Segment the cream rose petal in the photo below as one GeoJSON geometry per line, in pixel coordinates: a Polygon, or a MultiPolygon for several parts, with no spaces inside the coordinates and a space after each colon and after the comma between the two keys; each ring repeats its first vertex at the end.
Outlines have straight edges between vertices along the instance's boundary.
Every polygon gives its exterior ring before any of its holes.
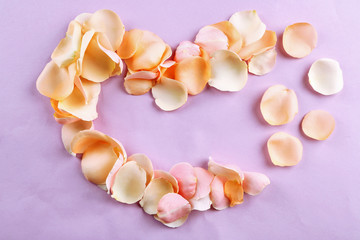
{"type": "Polygon", "coordinates": [[[210,200],[211,198],[213,208],[217,210],[222,210],[228,207],[229,207],[230,203],[229,199],[225,196],[224,190],[224,186],[226,181],[225,179],[218,176],[215,176],[211,184],[210,200]]]}
{"type": "MultiPolygon", "coordinates": [[[[168,193],[161,198],[158,205],[157,212],[157,219],[167,224],[172,223],[181,219],[188,216],[191,211],[191,207],[188,201],[180,195],[175,193],[168,193]]],[[[179,226],[178,223],[175,227],[179,226]]]]}
{"type": "Polygon", "coordinates": [[[303,147],[301,141],[297,138],[291,135],[284,132],[277,132],[271,136],[267,142],[267,146],[269,154],[271,160],[274,165],[283,167],[284,166],[292,166],[297,165],[300,161],[302,157],[303,147]]]}
{"type": "Polygon", "coordinates": [[[172,184],[174,192],[177,193],[178,193],[179,189],[178,182],[174,176],[167,172],[162,170],[155,170],[154,173],[154,178],[162,178],[166,180],[172,184]]]}
{"type": "Polygon", "coordinates": [[[252,57],[249,62],[248,66],[250,74],[251,73],[257,75],[263,75],[269,73],[274,67],[276,62],[276,58],[277,54],[275,48],[266,51],[258,55],[252,57]]]}
{"type": "Polygon", "coordinates": [[[302,121],[302,122],[301,126],[304,133],[309,137],[313,139],[320,140],[326,140],[332,133],[335,127],[335,119],[330,113],[323,110],[312,110],[305,115],[302,121]]]}
{"type": "Polygon", "coordinates": [[[100,49],[114,62],[118,64],[120,63],[121,59],[115,51],[111,49],[112,47],[110,42],[106,36],[106,35],[102,33],[98,33],[97,36],[97,42],[100,49]]]}
{"type": "Polygon", "coordinates": [[[236,91],[240,91],[246,84],[248,76],[247,64],[240,59],[234,52],[226,50],[219,50],[214,53],[210,61],[211,67],[211,76],[208,82],[209,85],[219,90],[224,91],[229,91],[233,92],[236,91]]]}
{"type": "Polygon", "coordinates": [[[253,172],[244,172],[244,179],[243,184],[244,192],[250,195],[256,195],[263,191],[263,190],[266,186],[270,184],[270,179],[265,175],[261,173],[253,172]]]}
{"type": "Polygon", "coordinates": [[[165,111],[172,111],[177,109],[184,105],[186,103],[188,94],[187,93],[187,89],[185,85],[181,82],[168,78],[162,77],[159,83],[155,85],[152,89],[152,96],[154,97],[156,105],[160,108],[165,111]]]}
{"type": "Polygon", "coordinates": [[[185,199],[189,199],[193,197],[195,194],[196,190],[197,180],[194,168],[188,163],[184,162],[182,162],[175,165],[171,168],[169,172],[177,179],[179,187],[179,194],[185,198],[185,199]]]}
{"type": "Polygon", "coordinates": [[[221,164],[215,162],[212,158],[213,157],[209,157],[208,167],[208,171],[212,173],[217,176],[224,178],[227,180],[235,181],[240,183],[242,182],[244,177],[243,172],[240,170],[230,166],[221,165],[221,164]]]}
{"type": "Polygon", "coordinates": [[[227,36],[220,30],[217,28],[213,26],[206,26],[202,28],[201,28],[196,37],[194,42],[201,47],[210,55],[214,52],[218,50],[223,50],[221,49],[227,50],[229,45],[227,36]]]}
{"type": "Polygon", "coordinates": [[[80,120],[75,122],[63,125],[62,128],[61,137],[62,135],[62,141],[65,148],[71,155],[75,156],[76,154],[71,151],[71,143],[75,135],[79,132],[83,130],[93,129],[93,123],[90,121],[84,121],[80,120]]]}
{"type": "Polygon", "coordinates": [[[195,167],[194,169],[197,179],[197,183],[195,195],[189,201],[192,206],[192,209],[195,210],[204,211],[210,209],[211,206],[210,193],[211,190],[210,185],[214,177],[214,175],[205,169],[199,167],[195,167]]]}
{"type": "Polygon", "coordinates": [[[94,14],[90,13],[83,13],[79,14],[78,16],[76,16],[74,20],[81,24],[82,25],[90,19],[90,17],[94,14]]]}
{"type": "Polygon", "coordinates": [[[294,118],[298,111],[298,103],[296,94],[293,90],[289,89],[282,85],[274,85],[266,90],[261,100],[260,107],[261,112],[266,122],[267,122],[271,125],[282,125],[291,122],[294,118]]]}
{"type": "Polygon", "coordinates": [[[203,211],[209,210],[211,208],[212,202],[210,198],[210,194],[207,194],[207,195],[201,198],[197,199],[193,198],[189,200],[190,204],[191,204],[192,210],[203,211]]]}
{"type": "Polygon", "coordinates": [[[140,165],[146,172],[147,179],[146,181],[146,185],[148,185],[153,178],[154,174],[153,166],[151,161],[146,155],[141,153],[136,153],[138,154],[134,154],[128,157],[127,162],[134,161],[140,165]]]}
{"type": "Polygon", "coordinates": [[[314,62],[311,67],[308,73],[309,82],[313,89],[317,92],[324,95],[330,95],[335,94],[339,92],[343,89],[343,74],[339,64],[336,60],[331,59],[327,58],[323,58],[314,62]]]}
{"type": "Polygon", "coordinates": [[[200,47],[197,45],[189,41],[182,41],[178,46],[176,49],[174,59],[177,62],[179,62],[186,58],[196,56],[200,56],[201,52],[200,51],[200,47]]]}
{"type": "Polygon", "coordinates": [[[124,86],[127,93],[134,95],[141,95],[147,93],[153,86],[155,81],[158,77],[158,75],[160,74],[149,71],[139,71],[129,75],[125,77],[124,82],[124,86]]]}

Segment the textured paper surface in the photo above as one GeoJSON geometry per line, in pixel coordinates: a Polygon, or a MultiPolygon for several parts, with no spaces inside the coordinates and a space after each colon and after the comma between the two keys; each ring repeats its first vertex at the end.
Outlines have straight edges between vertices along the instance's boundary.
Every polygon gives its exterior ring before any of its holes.
{"type": "Polygon", "coordinates": [[[0,139],[1,164],[0,171],[0,213],[1,239],[23,239],[30,236],[35,239],[264,239],[360,239],[360,138],[359,116],[360,82],[359,69],[360,37],[358,13],[359,1],[316,1],[312,0],[296,1],[187,1],[71,1],[10,1],[0,0],[0,79],[1,83],[0,106],[1,122],[0,139]],[[156,169],[168,170],[177,162],[186,161],[196,166],[206,166],[208,156],[212,155],[215,160],[236,165],[245,170],[263,172],[271,178],[271,184],[257,197],[246,196],[244,204],[222,211],[192,212],[186,224],[175,230],[167,228],[142,211],[138,206],[121,204],[112,199],[103,191],[85,180],[81,172],[79,160],[70,156],[62,146],[60,133],[61,127],[53,120],[50,102],[36,91],[35,81],[50,57],[52,51],[65,34],[68,22],[81,12],[92,12],[106,7],[118,13],[127,29],[138,28],[153,31],[175,48],[181,40],[192,40],[202,26],[228,19],[232,13],[241,10],[256,9],[269,30],[276,31],[280,44],[282,31],[290,24],[303,21],[312,23],[319,33],[318,47],[305,59],[286,58],[278,44],[278,59],[274,70],[263,78],[250,75],[246,87],[239,93],[224,93],[208,87],[202,94],[191,98],[183,108],[171,113],[158,110],[150,94],[138,97],[125,94],[121,77],[112,78],[103,85],[98,107],[99,117],[95,122],[95,128],[120,140],[130,154],[142,152],[151,158],[156,169]],[[264,91],[273,84],[283,84],[295,90],[299,101],[299,113],[291,123],[280,127],[271,127],[264,122],[259,114],[259,102],[264,91]],[[343,70],[345,87],[342,92],[333,96],[321,96],[313,91],[307,82],[307,72],[312,63],[323,56],[338,59],[343,70]],[[267,156],[266,141],[275,132],[280,130],[295,135],[304,143],[303,160],[296,167],[282,168],[272,166],[267,156]],[[319,142],[306,138],[300,131],[299,125],[304,114],[313,109],[325,109],[334,115],[337,124],[334,133],[328,140],[319,142]]]}

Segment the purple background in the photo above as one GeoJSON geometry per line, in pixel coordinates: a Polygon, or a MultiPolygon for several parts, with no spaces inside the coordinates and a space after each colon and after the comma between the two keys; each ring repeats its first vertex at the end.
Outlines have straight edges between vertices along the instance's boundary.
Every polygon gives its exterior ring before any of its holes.
{"type": "Polygon", "coordinates": [[[360,239],[360,184],[359,70],[360,36],[358,15],[359,1],[284,1],[277,0],[271,1],[154,1],[72,1],[10,1],[0,0],[0,79],[1,83],[0,106],[1,122],[0,139],[1,164],[0,171],[0,239],[107,239],[360,239]],[[223,211],[192,212],[186,224],[175,230],[167,228],[142,211],[139,206],[121,204],[112,199],[104,192],[84,179],[77,159],[72,157],[63,149],[60,133],[61,126],[53,120],[49,100],[36,92],[35,81],[49,59],[51,53],[65,33],[68,22],[81,12],[92,12],[104,8],[111,9],[119,14],[127,29],[138,28],[153,31],[175,48],[181,40],[191,40],[202,26],[226,20],[236,11],[256,9],[268,29],[276,31],[279,38],[287,25],[302,21],[310,22],[318,30],[318,47],[305,59],[292,59],[284,55],[279,43],[277,63],[274,71],[262,77],[250,76],[246,87],[239,93],[225,93],[209,88],[198,96],[190,97],[187,104],[179,110],[169,113],[158,110],[150,94],[137,97],[127,95],[124,91],[121,77],[113,78],[103,84],[98,107],[99,117],[95,122],[96,128],[120,140],[130,154],[141,152],[148,155],[156,168],[168,170],[177,162],[186,161],[196,166],[206,166],[209,154],[216,160],[240,166],[244,170],[264,172],[271,178],[271,184],[257,197],[246,196],[243,204],[223,211]],[[264,122],[259,114],[259,101],[264,91],[273,84],[283,84],[295,90],[298,96],[300,112],[290,124],[272,128],[264,122]],[[345,86],[341,93],[331,96],[320,96],[307,85],[307,72],[312,62],[322,57],[330,57],[339,61],[343,70],[345,86]],[[266,141],[273,133],[280,130],[295,134],[304,144],[303,160],[296,167],[284,168],[272,166],[267,155],[266,141]],[[337,124],[334,133],[328,140],[319,142],[306,138],[300,131],[299,124],[304,114],[313,109],[325,109],[334,115],[337,124]]]}

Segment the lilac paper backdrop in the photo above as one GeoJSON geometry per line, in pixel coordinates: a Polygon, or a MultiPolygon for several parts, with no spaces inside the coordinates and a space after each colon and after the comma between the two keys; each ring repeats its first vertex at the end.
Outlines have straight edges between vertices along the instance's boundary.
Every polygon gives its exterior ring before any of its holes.
{"type": "Polygon", "coordinates": [[[359,1],[316,1],[312,0],[296,1],[193,1],[72,1],[10,1],[0,0],[0,74],[1,78],[0,111],[1,115],[0,146],[1,157],[0,178],[0,239],[118,239],[329,239],[360,239],[360,193],[357,186],[360,182],[359,87],[359,22],[358,17],[359,1]],[[283,29],[294,22],[307,21],[316,27],[319,37],[318,47],[305,59],[291,59],[282,54],[281,45],[278,45],[279,55],[274,71],[263,77],[250,76],[247,86],[240,93],[224,93],[208,88],[201,94],[190,98],[187,104],[178,111],[168,113],[157,110],[150,94],[138,97],[127,95],[124,91],[121,77],[114,78],[103,84],[98,108],[100,117],[95,121],[96,128],[120,140],[130,154],[141,152],[146,153],[153,161],[155,167],[167,170],[176,162],[187,161],[196,166],[205,166],[209,155],[220,161],[235,164],[246,170],[264,172],[271,178],[271,184],[259,197],[245,197],[245,204],[222,211],[193,212],[184,226],[175,230],[166,228],[146,214],[136,204],[131,206],[118,203],[83,178],[78,160],[72,157],[63,149],[60,136],[60,126],[52,119],[52,110],[47,99],[36,92],[35,83],[37,77],[47,62],[52,51],[65,33],[69,21],[81,12],[92,12],[104,8],[112,9],[119,14],[127,29],[138,28],[153,31],[175,48],[181,40],[191,40],[202,26],[228,19],[234,11],[256,9],[268,28],[277,32],[280,41],[283,29]],[[300,112],[292,123],[278,127],[269,127],[259,116],[259,101],[262,94],[270,85],[282,83],[295,90],[299,98],[300,112]],[[341,94],[325,97],[314,93],[306,83],[306,74],[312,62],[321,57],[330,57],[338,60],[343,70],[345,86],[341,94]],[[282,168],[272,166],[267,156],[265,144],[269,136],[280,129],[299,137],[305,146],[303,160],[296,167],[282,168]],[[300,133],[299,124],[304,114],[313,109],[325,109],[333,114],[337,123],[334,133],[326,142],[311,141],[300,133]]]}

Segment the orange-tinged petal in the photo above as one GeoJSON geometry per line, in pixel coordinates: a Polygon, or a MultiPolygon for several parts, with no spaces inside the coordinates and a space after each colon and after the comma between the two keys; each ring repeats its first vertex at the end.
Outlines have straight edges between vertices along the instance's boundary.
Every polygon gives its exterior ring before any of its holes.
{"type": "Polygon", "coordinates": [[[205,59],[201,57],[190,57],[183,60],[176,65],[175,72],[175,79],[185,84],[188,90],[188,93],[192,95],[196,95],[203,91],[210,77],[210,71],[211,71],[209,63],[205,59]]]}
{"type": "Polygon", "coordinates": [[[217,50],[228,49],[229,44],[228,43],[228,39],[226,35],[220,30],[217,28],[213,26],[206,26],[202,28],[201,28],[196,37],[194,42],[201,47],[210,55],[217,50]]]}
{"type": "Polygon", "coordinates": [[[266,90],[261,100],[260,107],[261,112],[265,120],[271,125],[282,125],[291,122],[294,118],[298,111],[298,103],[296,95],[293,90],[289,89],[282,85],[274,85],[266,90]]]}
{"type": "Polygon", "coordinates": [[[335,127],[335,119],[330,113],[323,110],[312,110],[305,115],[302,121],[302,129],[305,134],[309,137],[313,139],[320,140],[324,140],[328,138],[332,133],[335,127]]]}
{"type": "Polygon", "coordinates": [[[193,43],[189,41],[182,41],[178,46],[176,49],[174,59],[177,62],[179,62],[186,58],[196,56],[200,56],[200,47],[196,44],[193,43]]]}
{"type": "Polygon", "coordinates": [[[247,64],[238,57],[234,52],[227,50],[219,50],[214,53],[210,61],[211,67],[211,76],[208,82],[209,85],[221,91],[232,91],[230,92],[239,91],[245,87],[248,77],[247,64]]]}
{"type": "Polygon", "coordinates": [[[152,89],[152,96],[154,97],[156,105],[160,108],[165,111],[172,111],[177,109],[184,105],[186,103],[188,95],[186,85],[181,82],[171,79],[163,77],[162,76],[159,83],[155,85],[152,89]]]}
{"type": "Polygon", "coordinates": [[[84,121],[80,120],[75,122],[63,125],[61,134],[63,143],[65,148],[70,154],[75,156],[77,154],[74,154],[71,150],[71,143],[75,135],[79,132],[83,130],[93,129],[93,123],[90,121],[84,121]]]}
{"type": "Polygon", "coordinates": [[[61,100],[69,96],[72,92],[74,88],[74,79],[71,78],[67,69],[65,68],[60,68],[51,60],[45,67],[39,76],[36,83],[37,90],[43,95],[56,100],[61,100]]]}
{"type": "Polygon", "coordinates": [[[287,26],[283,34],[283,46],[286,53],[295,58],[302,58],[310,54],[317,44],[317,33],[315,29],[311,24],[307,23],[296,23],[292,25],[287,26]]]}
{"type": "Polygon", "coordinates": [[[175,165],[171,168],[169,172],[177,179],[179,187],[179,194],[185,198],[185,199],[189,199],[193,197],[196,191],[197,180],[194,168],[188,163],[184,162],[182,162],[175,165]]]}
{"type": "Polygon", "coordinates": [[[242,47],[243,43],[242,39],[240,34],[231,22],[227,21],[223,21],[215,24],[210,25],[219,29],[220,30],[227,36],[229,45],[229,50],[233,51],[237,53],[239,52],[242,47]]]}
{"type": "Polygon", "coordinates": [[[260,54],[274,47],[275,47],[277,40],[276,33],[273,31],[266,30],[263,36],[258,41],[254,42],[253,43],[243,47],[238,53],[240,57],[244,60],[249,60],[252,56],[260,54]]]}
{"type": "Polygon", "coordinates": [[[127,162],[131,161],[135,161],[136,162],[145,170],[147,179],[146,181],[146,185],[148,185],[153,178],[154,174],[153,166],[151,161],[145,154],[137,153],[138,154],[134,154],[128,157],[127,162]]]}
{"type": "Polygon", "coordinates": [[[267,146],[270,158],[273,164],[279,166],[293,166],[299,163],[302,157],[303,148],[302,144],[299,139],[291,135],[284,132],[277,132],[270,137],[267,143],[267,146]]]}
{"type": "Polygon", "coordinates": [[[115,52],[112,48],[110,41],[105,34],[101,33],[98,33],[96,37],[97,42],[100,49],[115,63],[119,64],[121,60],[119,56],[115,52]]]}
{"type": "Polygon", "coordinates": [[[69,124],[80,120],[80,119],[67,112],[62,110],[58,108],[58,105],[59,101],[52,99],[50,99],[50,101],[51,105],[55,112],[54,111],[54,115],[53,115],[56,121],[61,124],[69,124]]]}
{"type": "Polygon", "coordinates": [[[139,71],[129,75],[125,77],[124,84],[125,89],[129,94],[136,95],[141,95],[146,93],[153,87],[154,83],[158,76],[158,73],[156,73],[148,71],[139,71]]]}
{"type": "Polygon", "coordinates": [[[155,170],[154,173],[154,178],[162,178],[166,180],[172,184],[173,189],[176,194],[177,192],[178,194],[179,188],[178,182],[174,176],[169,173],[165,171],[159,170],[155,170]]]}
{"type": "Polygon", "coordinates": [[[184,217],[188,215],[191,211],[191,207],[188,201],[180,195],[175,193],[168,193],[161,198],[158,205],[157,212],[157,217],[162,221],[166,223],[171,223],[184,217]]]}
{"type": "Polygon", "coordinates": [[[239,183],[236,181],[226,181],[224,187],[224,191],[226,196],[230,201],[230,207],[243,203],[243,197],[244,193],[243,186],[239,183]]]}
{"type": "Polygon", "coordinates": [[[222,210],[228,207],[229,207],[230,203],[229,199],[225,196],[224,190],[224,186],[226,181],[225,179],[218,176],[215,176],[211,184],[211,187],[210,198],[212,202],[212,206],[217,210],[222,210]]]}
{"type": "Polygon", "coordinates": [[[117,51],[117,53],[120,57],[122,59],[126,59],[130,58],[135,54],[143,35],[143,31],[142,31],[138,29],[133,29],[129,31],[126,31],[122,42],[120,46],[117,51]]]}
{"type": "Polygon", "coordinates": [[[266,186],[270,184],[270,179],[265,175],[261,173],[253,172],[244,172],[244,179],[243,184],[244,192],[250,195],[256,195],[263,191],[263,190],[266,186]]]}
{"type": "Polygon", "coordinates": [[[209,158],[208,167],[208,171],[214,174],[215,175],[227,179],[225,180],[235,181],[239,183],[242,183],[244,176],[242,171],[231,166],[222,165],[218,163],[216,163],[210,156],[209,158]]]}
{"type": "Polygon", "coordinates": [[[263,75],[269,73],[274,67],[276,62],[276,58],[277,54],[275,48],[266,51],[258,55],[254,56],[250,59],[248,64],[249,72],[256,75],[263,75]]]}

